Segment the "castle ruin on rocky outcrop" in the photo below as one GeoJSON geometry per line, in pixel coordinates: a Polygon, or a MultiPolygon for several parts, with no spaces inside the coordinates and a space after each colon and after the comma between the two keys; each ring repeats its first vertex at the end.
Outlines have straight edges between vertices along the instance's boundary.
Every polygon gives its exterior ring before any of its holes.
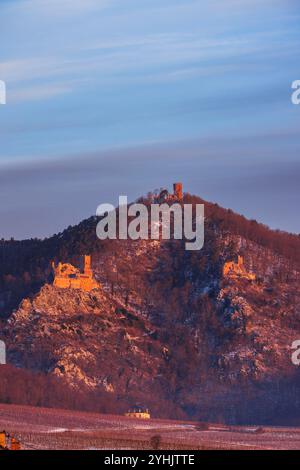
{"type": "Polygon", "coordinates": [[[91,256],[86,254],[83,258],[84,262],[83,272],[79,269],[75,267],[71,264],[59,262],[57,267],[53,261],[52,265],[54,276],[54,280],[53,285],[60,288],[67,289],[79,289],[88,292],[92,290],[100,287],[99,283],[94,279],[93,272],[91,266],[91,256]]]}
{"type": "Polygon", "coordinates": [[[256,279],[256,275],[247,271],[244,265],[244,261],[243,257],[239,255],[237,259],[237,262],[231,261],[225,263],[223,267],[223,277],[228,278],[244,278],[252,281],[256,279]]]}

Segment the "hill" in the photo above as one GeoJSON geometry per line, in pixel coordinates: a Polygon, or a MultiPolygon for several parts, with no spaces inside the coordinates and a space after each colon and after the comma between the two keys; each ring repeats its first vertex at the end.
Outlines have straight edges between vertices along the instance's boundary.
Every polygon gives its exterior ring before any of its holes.
{"type": "MultiPolygon", "coordinates": [[[[7,342],[9,360],[15,366],[59,381],[64,389],[82,393],[81,408],[86,409],[97,402],[100,412],[107,402],[122,413],[129,405],[140,403],[149,406],[156,417],[173,417],[237,423],[299,423],[300,416],[298,371],[291,363],[291,343],[300,336],[299,306],[300,236],[275,231],[194,196],[185,195],[184,203],[205,203],[205,246],[200,252],[187,252],[182,241],[133,241],[127,240],[101,241],[96,238],[95,229],[98,219],[93,217],[46,240],[2,241],[1,283],[3,322],[0,336],[7,342]],[[76,264],[81,253],[92,253],[94,274],[103,287],[90,293],[59,289],[53,286],[50,263],[53,259],[76,264]],[[224,263],[235,259],[237,253],[244,258],[245,272],[255,272],[255,282],[243,277],[223,277],[224,263]]],[[[150,205],[151,197],[141,199],[150,205]]],[[[66,399],[66,408],[73,406],[66,399]]]]}

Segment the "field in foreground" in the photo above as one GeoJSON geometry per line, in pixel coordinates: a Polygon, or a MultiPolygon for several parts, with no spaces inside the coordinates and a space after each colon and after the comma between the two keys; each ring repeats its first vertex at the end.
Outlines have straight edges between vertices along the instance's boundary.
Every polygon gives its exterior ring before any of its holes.
{"type": "Polygon", "coordinates": [[[0,405],[0,428],[16,435],[21,441],[23,449],[29,450],[50,449],[56,450],[65,449],[77,449],[94,450],[98,449],[113,450],[124,450],[153,449],[153,436],[159,436],[159,448],[165,450],[246,449],[300,449],[300,428],[284,428],[264,427],[266,428],[228,426],[213,424],[206,426],[193,422],[162,420],[155,420],[143,421],[115,415],[105,415],[11,405],[0,405]]]}

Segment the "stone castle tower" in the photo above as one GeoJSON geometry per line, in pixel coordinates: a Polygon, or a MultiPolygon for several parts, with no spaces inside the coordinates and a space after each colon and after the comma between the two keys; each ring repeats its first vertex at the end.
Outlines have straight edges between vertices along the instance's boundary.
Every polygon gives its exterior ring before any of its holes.
{"type": "Polygon", "coordinates": [[[92,275],[91,260],[91,256],[89,255],[85,255],[84,258],[84,274],[85,274],[92,277],[93,273],[92,275]]]}
{"type": "Polygon", "coordinates": [[[52,264],[54,275],[54,280],[53,285],[60,288],[67,289],[71,288],[74,289],[79,289],[88,292],[101,286],[94,280],[93,273],[91,266],[91,256],[86,254],[83,258],[83,273],[79,269],[70,264],[59,262],[56,267],[54,261],[52,264]]]}
{"type": "Polygon", "coordinates": [[[181,182],[178,182],[173,184],[173,194],[169,193],[167,189],[163,189],[155,199],[157,203],[172,202],[179,201],[180,203],[183,199],[183,186],[181,182]]]}
{"type": "Polygon", "coordinates": [[[179,200],[181,201],[183,198],[183,187],[182,183],[178,182],[173,184],[174,197],[179,200]]]}

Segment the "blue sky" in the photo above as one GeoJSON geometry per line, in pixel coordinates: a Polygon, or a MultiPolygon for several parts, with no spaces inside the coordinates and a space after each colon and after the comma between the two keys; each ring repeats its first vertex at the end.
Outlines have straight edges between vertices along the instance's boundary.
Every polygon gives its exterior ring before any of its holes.
{"type": "Polygon", "coordinates": [[[291,104],[291,82],[300,78],[299,61],[300,54],[299,3],[295,0],[0,0],[0,78],[7,84],[7,106],[0,106],[0,236],[18,238],[49,235],[94,213],[99,203],[116,202],[119,194],[127,194],[132,199],[157,187],[170,186],[174,180],[182,180],[187,190],[277,228],[300,232],[299,210],[300,146],[300,108],[291,104]]]}

